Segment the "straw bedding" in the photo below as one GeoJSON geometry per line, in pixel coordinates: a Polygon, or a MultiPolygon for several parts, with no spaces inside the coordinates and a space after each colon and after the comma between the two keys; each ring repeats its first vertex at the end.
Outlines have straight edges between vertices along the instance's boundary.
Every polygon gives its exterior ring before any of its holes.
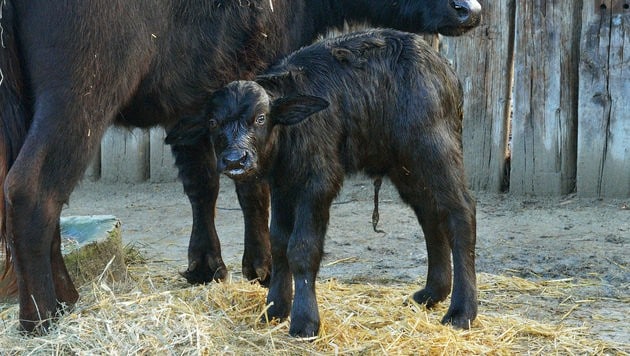
{"type": "Polygon", "coordinates": [[[26,337],[17,330],[17,305],[0,305],[0,354],[44,354],[48,355],[69,354],[147,354],[196,355],[273,353],[278,354],[412,354],[450,355],[491,354],[500,355],[531,354],[626,354],[621,345],[608,344],[589,335],[587,329],[545,324],[510,314],[510,291],[562,297],[572,286],[572,281],[565,280],[537,283],[517,278],[479,274],[480,314],[469,331],[457,330],[439,323],[448,305],[448,301],[431,311],[412,302],[410,296],[419,286],[410,284],[390,285],[351,284],[334,280],[320,281],[317,287],[322,326],[319,337],[313,340],[298,340],[288,336],[288,322],[260,323],[265,311],[265,289],[241,280],[230,280],[224,283],[191,287],[177,277],[176,271],[160,269],[159,265],[140,264],[129,268],[127,281],[115,284],[99,278],[80,288],[81,299],[71,312],[61,317],[57,325],[46,336],[26,337]]]}

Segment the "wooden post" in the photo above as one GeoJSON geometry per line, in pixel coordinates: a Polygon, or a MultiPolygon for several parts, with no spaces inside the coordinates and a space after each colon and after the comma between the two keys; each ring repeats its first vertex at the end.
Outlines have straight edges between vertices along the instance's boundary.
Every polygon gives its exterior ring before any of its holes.
{"type": "Polygon", "coordinates": [[[86,170],[84,174],[84,178],[89,180],[92,181],[97,181],[100,179],[101,171],[101,153],[100,146],[98,150],[98,151],[94,157],[92,158],[91,162],[86,170]]]}
{"type": "Polygon", "coordinates": [[[132,183],[145,181],[148,177],[149,169],[149,138],[148,131],[138,128],[131,130],[121,128],[111,127],[105,134],[101,143],[101,181],[108,183],[132,183]]]}
{"type": "Polygon", "coordinates": [[[630,0],[587,0],[582,12],[582,20],[583,24],[580,61],[578,142],[577,193],[583,196],[597,196],[626,197],[630,196],[630,0]]]}
{"type": "Polygon", "coordinates": [[[516,194],[557,195],[569,193],[574,189],[576,172],[578,67],[580,24],[582,1],[532,0],[518,0],[516,10],[515,71],[514,80],[514,108],[512,132],[513,138],[510,183],[510,191],[516,194]]]}
{"type": "Polygon", "coordinates": [[[457,38],[441,37],[441,52],[451,60],[464,87],[465,98],[463,132],[464,160],[469,184],[472,189],[499,192],[503,186],[509,127],[509,119],[511,96],[515,0],[484,2],[483,24],[469,34],[457,38]]]}
{"type": "Polygon", "coordinates": [[[150,130],[150,182],[174,182],[177,178],[177,171],[174,158],[171,152],[170,146],[164,144],[164,138],[167,136],[163,128],[154,128],[150,130]]]}

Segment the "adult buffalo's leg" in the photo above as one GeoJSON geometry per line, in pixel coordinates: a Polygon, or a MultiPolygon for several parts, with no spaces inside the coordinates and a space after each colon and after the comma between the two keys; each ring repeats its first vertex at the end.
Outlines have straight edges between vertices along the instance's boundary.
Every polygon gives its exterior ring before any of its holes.
{"type": "Polygon", "coordinates": [[[32,172],[26,169],[22,170],[22,165],[15,166],[22,162],[16,162],[10,171],[5,183],[5,205],[7,216],[7,236],[17,280],[20,309],[19,314],[21,325],[27,331],[38,329],[43,332],[49,325],[57,310],[57,299],[52,275],[51,250],[53,246],[53,236],[62,205],[53,201],[47,200],[45,204],[38,204],[37,187],[28,183],[36,184],[32,179],[21,177],[32,172]]]}
{"type": "Polygon", "coordinates": [[[57,298],[57,302],[61,304],[70,305],[74,304],[79,299],[79,295],[73,284],[64,262],[61,251],[61,244],[60,227],[57,223],[53,236],[53,240],[51,250],[51,259],[53,274],[53,281],[57,298]]]}
{"type": "Polygon", "coordinates": [[[26,331],[45,330],[56,315],[60,304],[73,304],[78,297],[60,254],[59,219],[63,202],[67,202],[74,187],[81,177],[98,145],[106,127],[113,117],[113,112],[109,116],[109,120],[91,121],[92,117],[71,109],[70,102],[84,108],[96,103],[81,103],[81,100],[99,99],[99,95],[74,97],[60,90],[38,93],[31,127],[18,156],[5,179],[5,200],[8,241],[16,273],[19,295],[21,325],[26,331]]]}
{"type": "Polygon", "coordinates": [[[216,160],[213,148],[206,140],[197,145],[193,146],[183,146],[173,145],[172,149],[179,172],[179,176],[191,204],[193,223],[188,250],[188,269],[181,274],[192,284],[208,283],[214,280],[224,280],[227,275],[227,269],[221,257],[221,249],[215,226],[215,214],[216,204],[219,188],[219,176],[216,170],[216,160]]]}
{"type": "Polygon", "coordinates": [[[244,181],[236,182],[236,190],[241,208],[243,212],[245,228],[244,249],[244,253],[242,263],[242,270],[244,277],[250,280],[258,280],[262,285],[268,286],[271,275],[271,255],[269,235],[269,188],[267,183],[254,179],[244,181]]]}

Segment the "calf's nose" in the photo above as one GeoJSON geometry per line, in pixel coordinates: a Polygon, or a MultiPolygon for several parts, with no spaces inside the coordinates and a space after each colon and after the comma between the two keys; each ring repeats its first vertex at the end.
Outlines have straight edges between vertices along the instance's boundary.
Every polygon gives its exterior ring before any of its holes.
{"type": "Polygon", "coordinates": [[[247,159],[248,155],[246,151],[239,151],[236,150],[227,152],[222,155],[222,162],[225,170],[230,170],[241,169],[245,167],[245,163],[247,159]]]}

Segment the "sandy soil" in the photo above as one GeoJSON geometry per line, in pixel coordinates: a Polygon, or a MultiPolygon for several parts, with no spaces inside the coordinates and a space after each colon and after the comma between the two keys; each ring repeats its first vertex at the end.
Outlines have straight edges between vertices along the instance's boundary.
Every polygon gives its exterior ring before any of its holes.
{"type": "MultiPolygon", "coordinates": [[[[570,196],[555,198],[522,197],[477,193],[477,272],[520,277],[537,281],[571,279],[572,287],[560,298],[537,292],[525,293],[506,291],[514,301],[515,308],[508,313],[544,322],[588,327],[596,338],[626,344],[630,353],[630,324],[627,319],[630,312],[630,199],[622,200],[587,199],[570,196]]],[[[412,211],[400,201],[395,190],[389,182],[384,182],[381,195],[379,228],[385,233],[374,233],[371,224],[373,186],[370,180],[362,177],[350,178],[333,206],[320,278],[334,277],[346,281],[384,283],[395,281],[424,283],[427,259],[422,232],[412,211]]],[[[191,227],[190,207],[179,183],[113,185],[85,182],[77,188],[62,215],[114,214],[122,221],[124,241],[138,246],[153,263],[167,266],[174,273],[185,270],[187,245],[191,227]]],[[[222,182],[217,214],[217,227],[222,243],[224,261],[234,276],[240,276],[243,228],[242,217],[231,182],[226,177],[222,182]]],[[[484,313],[484,301],[480,300],[480,313],[484,313]]]]}

